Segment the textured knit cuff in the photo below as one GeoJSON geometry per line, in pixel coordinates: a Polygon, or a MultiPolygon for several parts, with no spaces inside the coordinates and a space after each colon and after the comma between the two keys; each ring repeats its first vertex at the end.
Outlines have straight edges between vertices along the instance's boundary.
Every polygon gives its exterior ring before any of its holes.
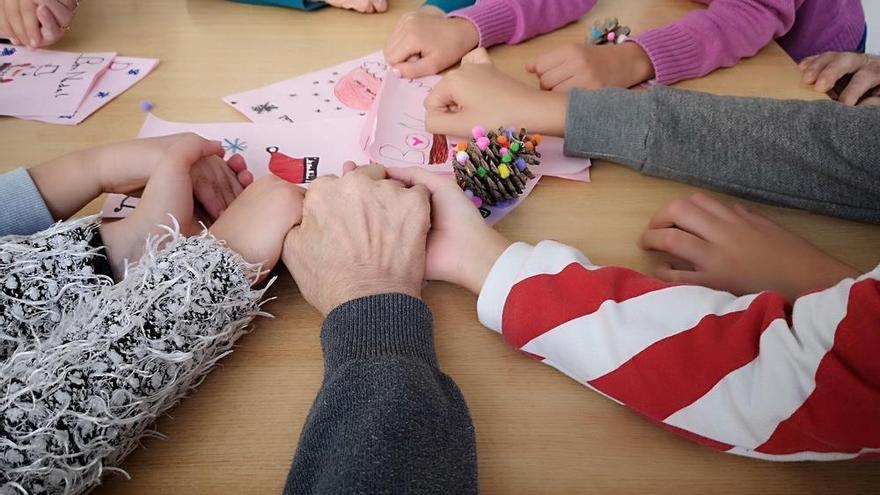
{"type": "Polygon", "coordinates": [[[569,98],[564,149],[564,155],[598,159],[604,159],[627,165],[638,171],[642,169],[647,158],[647,150],[650,127],[654,120],[654,115],[651,91],[641,92],[612,88],[592,91],[572,91],[569,98]],[[598,115],[604,116],[600,119],[594,117],[598,115]]]}
{"type": "Polygon", "coordinates": [[[684,80],[691,79],[703,76],[705,71],[702,62],[702,52],[699,42],[688,31],[677,24],[671,24],[660,28],[653,29],[630,38],[629,41],[637,43],[648,55],[654,67],[656,81],[660,84],[671,84],[684,80]]]}
{"type": "Polygon", "coordinates": [[[326,373],[330,374],[345,363],[387,356],[395,356],[415,358],[437,368],[437,362],[433,339],[433,321],[431,312],[425,303],[418,299],[407,295],[395,293],[369,296],[356,299],[339,306],[328,315],[323,325],[321,339],[324,352],[326,373]]]}
{"type": "Polygon", "coordinates": [[[499,44],[513,42],[516,34],[516,28],[520,23],[517,18],[517,10],[510,7],[506,0],[483,0],[472,6],[452,12],[449,17],[463,18],[472,22],[476,27],[479,33],[481,47],[489,47],[499,44]]]}
{"type": "Polygon", "coordinates": [[[29,235],[46,229],[52,226],[55,222],[34,182],[26,169],[19,168],[5,174],[0,175],[0,218],[0,235],[29,235]]]}

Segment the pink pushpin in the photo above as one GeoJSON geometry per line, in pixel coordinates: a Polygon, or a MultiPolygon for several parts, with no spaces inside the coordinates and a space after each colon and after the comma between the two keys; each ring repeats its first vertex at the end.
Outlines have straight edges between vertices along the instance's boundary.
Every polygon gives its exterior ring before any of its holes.
{"type": "Polygon", "coordinates": [[[480,126],[475,126],[472,130],[472,134],[475,139],[477,139],[481,137],[485,137],[486,133],[484,128],[480,126]]]}
{"type": "Polygon", "coordinates": [[[509,153],[509,149],[506,147],[502,147],[499,151],[502,156],[503,156],[509,153]]]}
{"type": "Polygon", "coordinates": [[[475,207],[479,208],[482,206],[483,202],[481,198],[477,196],[475,196],[471,198],[472,203],[476,206],[475,207]]]}
{"type": "Polygon", "coordinates": [[[609,41],[613,42],[616,38],[616,33],[612,31],[607,36],[608,41],[609,41]]]}
{"type": "Polygon", "coordinates": [[[477,137],[476,142],[477,146],[480,151],[485,151],[488,147],[490,143],[489,137],[483,136],[478,138],[477,137]]]}

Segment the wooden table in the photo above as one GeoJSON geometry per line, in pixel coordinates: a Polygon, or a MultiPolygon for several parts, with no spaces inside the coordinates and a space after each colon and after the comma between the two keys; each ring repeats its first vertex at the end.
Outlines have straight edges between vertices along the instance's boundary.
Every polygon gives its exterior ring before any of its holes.
{"type": "MultiPolygon", "coordinates": [[[[868,493],[880,487],[880,463],[775,464],[721,454],[692,444],[647,422],[544,365],[524,358],[479,324],[475,314],[475,297],[449,285],[434,283],[423,294],[436,315],[436,343],[443,369],[457,381],[468,401],[477,432],[481,489],[485,493],[868,493]]],[[[331,9],[310,13],[236,4],[220,0],[85,0],[73,28],[58,50],[107,51],[162,59],[159,70],[81,125],[72,128],[8,119],[0,120],[0,170],[39,162],[75,149],[134,137],[144,118],[137,102],[152,99],[158,115],[169,120],[213,122],[245,120],[219,98],[345,61],[381,48],[400,15],[416,6],[418,1],[391,0],[392,12],[370,17],[331,9]]],[[[279,299],[266,307],[279,318],[259,321],[254,330],[194,394],[158,424],[167,441],[150,440],[124,464],[134,480],[109,480],[96,494],[161,494],[280,493],[302,425],[322,378],[322,357],[319,345],[320,315],[305,304],[286,276],[270,292],[279,299]]],[[[549,237],[577,246],[596,262],[649,270],[653,258],[636,247],[636,240],[651,214],[672,199],[691,193],[695,188],[644,177],[618,165],[597,162],[592,185],[545,179],[526,203],[498,226],[509,238],[535,242],[549,237]]],[[[562,41],[582,39],[593,19],[615,15],[637,32],[675,19],[696,6],[685,0],[603,0],[581,23],[516,47],[497,47],[492,53],[502,69],[534,83],[522,68],[526,61],[562,41]]],[[[810,99],[820,97],[801,85],[797,68],[775,43],[739,66],[681,86],[715,93],[810,99]]],[[[796,211],[760,206],[756,207],[841,258],[865,270],[874,267],[880,250],[880,229],[796,211]]]]}

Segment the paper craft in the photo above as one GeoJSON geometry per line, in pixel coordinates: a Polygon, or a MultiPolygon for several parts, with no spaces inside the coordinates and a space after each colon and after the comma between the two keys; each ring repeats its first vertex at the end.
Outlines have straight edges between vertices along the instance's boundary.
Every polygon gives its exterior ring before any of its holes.
{"type": "MultiPolygon", "coordinates": [[[[352,118],[302,124],[212,123],[206,124],[168,122],[149,114],[138,136],[142,138],[155,137],[187,132],[193,132],[207,139],[220,141],[226,150],[226,159],[237,153],[245,158],[249,169],[256,179],[272,173],[290,182],[305,186],[317,177],[324,175],[341,175],[344,162],[350,160],[360,164],[370,161],[357,141],[362,125],[362,119],[352,118]]],[[[119,195],[109,195],[101,214],[107,218],[119,218],[127,216],[137,204],[136,198],[119,195]]]]}
{"type": "Polygon", "coordinates": [[[71,53],[43,50],[34,50],[0,43],[0,115],[17,116],[28,116],[71,115],[78,109],[96,80],[108,67],[117,54],[113,53],[71,53]]]}
{"type": "Polygon", "coordinates": [[[159,60],[119,56],[114,59],[104,73],[96,82],[80,106],[73,114],[60,116],[21,116],[21,118],[55,124],[68,125],[76,125],[80,123],[102,107],[123,93],[150,74],[158,64],[159,60]]]}
{"type": "Polygon", "coordinates": [[[366,56],[325,69],[300,76],[261,88],[225,97],[223,101],[242,113],[253,122],[275,122],[298,123],[348,117],[366,117],[379,90],[388,67],[381,52],[376,52],[366,56]]]}

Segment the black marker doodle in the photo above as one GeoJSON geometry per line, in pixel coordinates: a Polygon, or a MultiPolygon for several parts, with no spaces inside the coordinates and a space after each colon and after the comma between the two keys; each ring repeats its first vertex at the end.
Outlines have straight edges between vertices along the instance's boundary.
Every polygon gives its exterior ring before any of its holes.
{"type": "Polygon", "coordinates": [[[126,204],[126,201],[133,198],[132,196],[125,196],[119,204],[119,206],[115,207],[113,210],[114,213],[118,213],[127,208],[130,209],[135,209],[137,205],[132,205],[126,204]]]}
{"type": "Polygon", "coordinates": [[[279,108],[270,102],[265,102],[265,103],[251,107],[253,111],[258,114],[269,113],[279,108]]]}

